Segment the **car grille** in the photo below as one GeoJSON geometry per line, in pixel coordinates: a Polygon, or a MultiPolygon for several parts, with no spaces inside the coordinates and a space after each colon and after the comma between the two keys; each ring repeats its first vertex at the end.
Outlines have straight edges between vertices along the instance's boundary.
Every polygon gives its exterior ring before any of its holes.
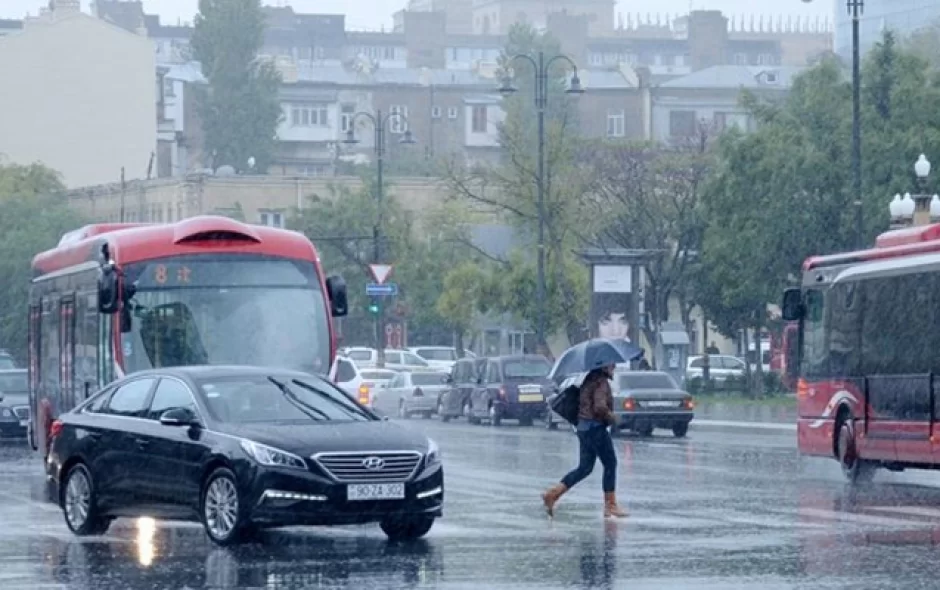
{"type": "Polygon", "coordinates": [[[30,407],[26,406],[13,407],[13,412],[16,417],[21,420],[29,418],[29,408],[30,407]]]}
{"type": "Polygon", "coordinates": [[[404,482],[411,478],[422,458],[422,454],[417,452],[401,451],[397,452],[333,453],[321,453],[311,458],[328,474],[340,482],[404,482]]]}

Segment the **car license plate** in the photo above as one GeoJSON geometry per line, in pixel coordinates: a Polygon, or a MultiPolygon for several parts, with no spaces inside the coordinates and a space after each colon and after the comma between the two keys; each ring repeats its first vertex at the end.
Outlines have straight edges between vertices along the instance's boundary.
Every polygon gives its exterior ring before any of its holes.
{"type": "Polygon", "coordinates": [[[540,402],[544,401],[544,396],[541,394],[519,394],[519,402],[540,402]]]}
{"type": "Polygon", "coordinates": [[[647,401],[642,403],[642,405],[648,407],[660,408],[671,407],[675,407],[679,406],[679,402],[671,401],[647,401]]]}
{"type": "Polygon", "coordinates": [[[382,484],[353,484],[347,486],[347,500],[352,501],[382,500],[393,499],[404,499],[405,495],[405,487],[403,483],[384,483],[382,484]]]}

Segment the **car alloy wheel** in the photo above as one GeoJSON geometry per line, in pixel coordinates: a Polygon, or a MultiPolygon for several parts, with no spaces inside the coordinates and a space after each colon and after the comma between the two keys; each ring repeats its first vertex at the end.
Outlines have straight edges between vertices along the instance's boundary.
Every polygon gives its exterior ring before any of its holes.
{"type": "Polygon", "coordinates": [[[71,468],[66,476],[65,487],[61,503],[67,525],[74,534],[81,536],[96,535],[103,534],[109,527],[111,520],[97,516],[96,500],[93,481],[89,471],[84,464],[79,463],[71,468]]]}
{"type": "Polygon", "coordinates": [[[240,520],[239,516],[240,506],[239,497],[233,474],[227,469],[219,468],[210,478],[204,492],[203,501],[203,517],[206,530],[211,539],[218,544],[223,545],[236,541],[240,531],[240,520]]]}

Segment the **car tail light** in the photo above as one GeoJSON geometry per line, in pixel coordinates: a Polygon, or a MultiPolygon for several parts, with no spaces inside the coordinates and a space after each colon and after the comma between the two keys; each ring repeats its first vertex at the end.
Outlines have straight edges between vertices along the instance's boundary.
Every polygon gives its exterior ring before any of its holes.
{"type": "Polygon", "coordinates": [[[500,386],[498,393],[500,399],[504,401],[508,400],[507,399],[507,392],[505,386],[500,386]]]}
{"type": "Polygon", "coordinates": [[[413,395],[416,397],[423,397],[424,394],[423,393],[422,389],[419,387],[415,389],[413,395]]]}
{"type": "Polygon", "coordinates": [[[50,426],[49,432],[49,436],[50,440],[60,435],[64,427],[63,423],[59,420],[54,420],[50,426]]]}
{"type": "Polygon", "coordinates": [[[691,410],[695,408],[695,404],[694,399],[690,397],[691,398],[686,398],[684,401],[684,407],[687,409],[691,410]]]}
{"type": "Polygon", "coordinates": [[[368,384],[361,384],[358,390],[359,403],[363,405],[368,405],[370,400],[370,390],[368,384]]]}
{"type": "Polygon", "coordinates": [[[633,399],[632,398],[628,398],[624,400],[623,404],[623,408],[628,411],[631,411],[635,409],[635,403],[633,399]]]}

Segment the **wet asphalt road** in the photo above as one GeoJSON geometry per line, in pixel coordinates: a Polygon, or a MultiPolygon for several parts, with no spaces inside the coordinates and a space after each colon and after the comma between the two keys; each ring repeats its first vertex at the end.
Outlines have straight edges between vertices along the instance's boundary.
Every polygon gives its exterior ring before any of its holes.
{"type": "Polygon", "coordinates": [[[572,433],[511,426],[495,427],[417,420],[408,423],[437,439],[444,453],[447,488],[445,514],[423,543],[397,546],[388,543],[376,526],[266,532],[263,543],[230,550],[212,548],[198,525],[174,523],[117,522],[106,537],[90,540],[71,537],[57,508],[43,502],[38,460],[21,447],[0,447],[0,588],[176,589],[181,588],[349,588],[354,590],[409,588],[657,588],[736,589],[773,588],[938,588],[935,554],[940,543],[940,474],[880,474],[872,486],[854,492],[842,483],[835,462],[798,459],[791,431],[692,428],[688,440],[674,440],[663,431],[652,439],[618,439],[620,496],[632,515],[621,522],[603,521],[599,468],[561,502],[554,523],[546,519],[538,494],[574,464],[577,444],[572,433]]]}

